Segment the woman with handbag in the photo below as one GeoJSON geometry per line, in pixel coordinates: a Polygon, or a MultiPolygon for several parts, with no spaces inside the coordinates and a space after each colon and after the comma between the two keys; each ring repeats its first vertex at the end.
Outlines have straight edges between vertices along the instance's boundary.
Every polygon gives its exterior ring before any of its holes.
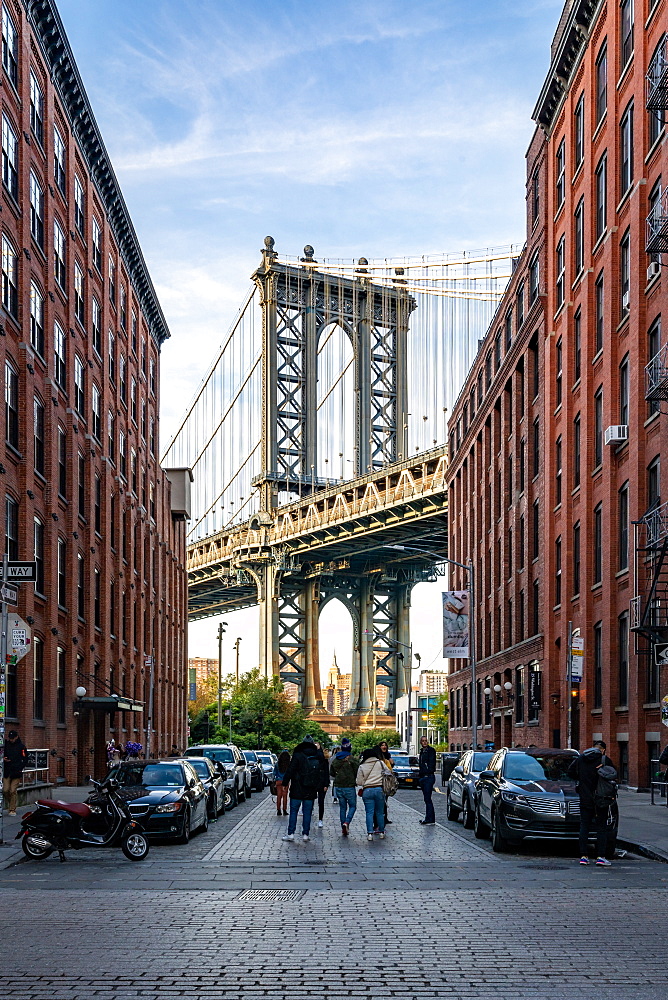
{"type": "Polygon", "coordinates": [[[283,780],[289,766],[291,759],[289,752],[285,749],[279,756],[276,764],[274,768],[274,779],[276,790],[276,802],[277,816],[287,816],[288,782],[284,784],[283,780]]]}
{"type": "Polygon", "coordinates": [[[360,765],[357,772],[357,783],[360,787],[358,793],[364,803],[366,815],[367,837],[368,841],[373,841],[374,830],[378,831],[380,839],[385,839],[385,795],[383,789],[383,773],[386,769],[380,757],[379,747],[372,747],[363,751],[360,765]]]}
{"type": "MultiPolygon", "coordinates": [[[[389,770],[393,771],[393,760],[389,751],[388,741],[382,740],[378,746],[379,756],[382,762],[389,770]]],[[[391,824],[393,822],[388,817],[388,810],[387,806],[388,796],[386,793],[385,798],[384,814],[385,818],[385,825],[391,824]]]]}

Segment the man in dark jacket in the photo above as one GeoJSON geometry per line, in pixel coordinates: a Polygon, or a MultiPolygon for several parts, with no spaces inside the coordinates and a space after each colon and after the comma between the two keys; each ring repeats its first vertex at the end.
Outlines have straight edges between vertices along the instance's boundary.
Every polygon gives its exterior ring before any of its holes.
{"type": "Polygon", "coordinates": [[[356,811],[356,777],[360,759],[352,755],[352,749],[350,739],[343,738],[340,751],[335,755],[330,764],[329,772],[334,781],[335,795],[339,802],[341,827],[343,836],[348,836],[350,823],[356,811]]]}
{"type": "Polygon", "coordinates": [[[615,771],[611,760],[606,755],[606,744],[602,741],[597,741],[593,746],[574,759],[569,768],[569,776],[575,780],[580,802],[580,823],[579,842],[580,864],[589,865],[589,833],[594,828],[596,832],[596,865],[610,867],[610,862],[605,857],[608,835],[609,804],[597,803],[596,794],[599,778],[599,772],[602,767],[608,767],[615,771]]]}
{"type": "Polygon", "coordinates": [[[419,783],[422,790],[426,809],[426,814],[424,819],[419,822],[423,825],[434,825],[436,821],[432,797],[435,782],[436,760],[436,750],[430,745],[426,736],[422,736],[419,758],[419,783]]]}
{"type": "Polygon", "coordinates": [[[300,806],[302,810],[302,840],[309,842],[310,826],[314,803],[320,790],[329,786],[329,774],[326,760],[322,751],[317,748],[311,735],[307,734],[302,742],[295,748],[289,765],[283,779],[284,784],[289,782],[290,811],[287,834],[281,839],[293,842],[300,806]]]}
{"type": "Polygon", "coordinates": [[[26,748],[15,729],[7,733],[7,738],[4,743],[4,765],[3,786],[4,802],[10,816],[16,816],[17,793],[23,771],[25,767],[26,755],[26,748]]]}

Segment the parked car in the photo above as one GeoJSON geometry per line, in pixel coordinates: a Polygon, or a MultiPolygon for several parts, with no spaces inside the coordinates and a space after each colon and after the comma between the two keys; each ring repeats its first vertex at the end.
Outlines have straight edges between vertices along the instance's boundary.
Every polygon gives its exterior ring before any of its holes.
{"type": "Polygon", "coordinates": [[[441,784],[443,788],[446,784],[454,768],[459,762],[462,756],[461,751],[446,751],[441,754],[441,784]]]}
{"type": "Polygon", "coordinates": [[[277,762],[277,756],[269,751],[265,750],[257,750],[256,754],[262,766],[267,782],[273,780],[274,767],[277,762]]]}
{"type": "Polygon", "coordinates": [[[163,759],[134,759],[121,762],[110,769],[109,775],[118,781],[121,792],[128,802],[131,813],[142,825],[151,838],[173,839],[181,843],[188,843],[191,832],[201,827],[205,831],[208,827],[207,790],[187,759],[163,759]]]}
{"type": "MultiPolygon", "coordinates": [[[[474,828],[476,837],[483,839],[491,829],[492,847],[494,851],[504,851],[509,845],[523,840],[552,839],[577,841],[579,832],[580,804],[574,781],[568,775],[568,768],[578,753],[573,750],[541,749],[513,750],[504,748],[494,753],[487,769],[481,772],[477,784],[477,795],[474,828]]],[[[607,856],[614,857],[618,823],[618,812],[616,806],[610,810],[607,856]]]]}
{"type": "Polygon", "coordinates": [[[456,820],[461,812],[464,827],[468,829],[472,828],[474,824],[476,795],[476,783],[481,772],[487,768],[494,752],[468,751],[461,756],[460,762],[456,764],[447,782],[446,797],[446,812],[448,820],[456,820]]]}
{"type": "Polygon", "coordinates": [[[225,781],[226,797],[225,804],[228,809],[245,800],[250,793],[251,779],[251,773],[248,763],[238,747],[232,744],[205,744],[188,747],[185,754],[186,757],[197,757],[206,756],[215,762],[219,762],[225,767],[227,774],[225,781]]]}
{"type": "Polygon", "coordinates": [[[403,753],[399,751],[390,750],[390,754],[393,762],[393,771],[397,778],[399,787],[419,787],[418,781],[419,775],[419,763],[417,757],[403,753]]]}
{"type": "Polygon", "coordinates": [[[207,792],[207,802],[209,819],[216,819],[218,815],[225,812],[225,780],[227,773],[222,763],[213,761],[207,757],[192,757],[188,762],[196,772],[203,784],[207,792]]]}
{"type": "Polygon", "coordinates": [[[251,773],[251,790],[262,791],[268,782],[261,762],[256,751],[243,749],[242,753],[246,759],[251,773]]]}

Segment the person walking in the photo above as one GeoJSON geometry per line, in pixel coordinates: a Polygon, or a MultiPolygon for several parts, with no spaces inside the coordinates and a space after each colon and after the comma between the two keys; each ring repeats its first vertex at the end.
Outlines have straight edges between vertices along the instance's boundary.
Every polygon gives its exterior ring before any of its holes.
{"type": "Polygon", "coordinates": [[[302,810],[302,840],[307,843],[310,839],[310,827],[314,803],[324,782],[328,782],[328,776],[323,776],[324,757],[315,745],[313,737],[309,733],[295,749],[282,781],[289,784],[290,809],[287,834],[282,837],[283,841],[293,841],[300,809],[302,810]]]}
{"type": "MultiPolygon", "coordinates": [[[[394,764],[393,759],[389,751],[388,741],[382,740],[378,746],[379,752],[379,756],[382,762],[389,770],[393,771],[394,764]]],[[[388,797],[386,794],[385,799],[384,813],[385,817],[385,825],[392,824],[392,820],[388,818],[388,797]]]]}
{"type": "Polygon", "coordinates": [[[366,815],[367,841],[373,841],[373,832],[378,832],[380,839],[385,839],[385,820],[384,813],[385,797],[382,786],[383,767],[377,746],[363,750],[360,766],[357,771],[356,781],[360,788],[358,793],[363,799],[366,815]]]}
{"type": "Polygon", "coordinates": [[[420,741],[421,747],[419,755],[419,783],[422,790],[426,810],[424,819],[420,821],[421,825],[434,825],[436,821],[432,797],[435,782],[436,760],[436,750],[430,745],[426,736],[422,736],[420,741]]]}
{"type": "Polygon", "coordinates": [[[10,730],[4,743],[4,764],[3,787],[4,802],[10,816],[16,816],[18,788],[20,784],[23,771],[25,767],[27,750],[17,731],[10,730]]]}
{"type": "Polygon", "coordinates": [[[607,847],[609,810],[616,796],[616,781],[617,773],[610,758],[606,756],[606,744],[602,741],[596,741],[593,746],[574,759],[568,770],[568,775],[575,780],[580,803],[580,820],[579,843],[580,865],[589,865],[589,835],[592,828],[596,831],[596,866],[607,867],[612,864],[605,856],[607,847]],[[610,785],[609,795],[603,794],[606,790],[605,785],[610,785]]]}
{"type": "Polygon", "coordinates": [[[324,785],[318,791],[318,827],[322,829],[324,817],[325,802],[330,783],[329,774],[328,753],[322,747],[320,743],[316,741],[315,745],[317,749],[322,756],[324,767],[323,773],[324,777],[324,785]]]}
{"type": "Polygon", "coordinates": [[[339,804],[342,835],[346,837],[349,835],[349,827],[356,810],[356,779],[359,763],[358,758],[352,755],[352,747],[349,739],[343,738],[340,750],[334,756],[330,764],[329,771],[333,781],[335,799],[339,804]]]}
{"type": "Polygon", "coordinates": [[[283,750],[279,756],[277,762],[274,767],[274,779],[276,786],[276,804],[277,816],[287,816],[288,786],[289,783],[285,780],[285,776],[291,761],[291,756],[287,750],[283,750]]]}

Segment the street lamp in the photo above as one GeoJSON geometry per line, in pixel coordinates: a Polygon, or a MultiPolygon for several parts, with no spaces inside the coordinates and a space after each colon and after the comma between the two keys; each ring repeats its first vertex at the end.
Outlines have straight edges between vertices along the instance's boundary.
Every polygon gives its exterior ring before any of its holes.
{"type": "Polygon", "coordinates": [[[478,726],[477,709],[477,690],[475,636],[475,574],[472,560],[465,564],[441,555],[430,550],[426,550],[412,546],[405,546],[401,544],[383,546],[383,547],[400,551],[411,551],[424,554],[436,560],[456,566],[468,573],[470,601],[469,614],[469,662],[471,673],[471,687],[472,691],[471,704],[471,723],[473,748],[477,749],[478,742],[477,735],[478,726]]]}

